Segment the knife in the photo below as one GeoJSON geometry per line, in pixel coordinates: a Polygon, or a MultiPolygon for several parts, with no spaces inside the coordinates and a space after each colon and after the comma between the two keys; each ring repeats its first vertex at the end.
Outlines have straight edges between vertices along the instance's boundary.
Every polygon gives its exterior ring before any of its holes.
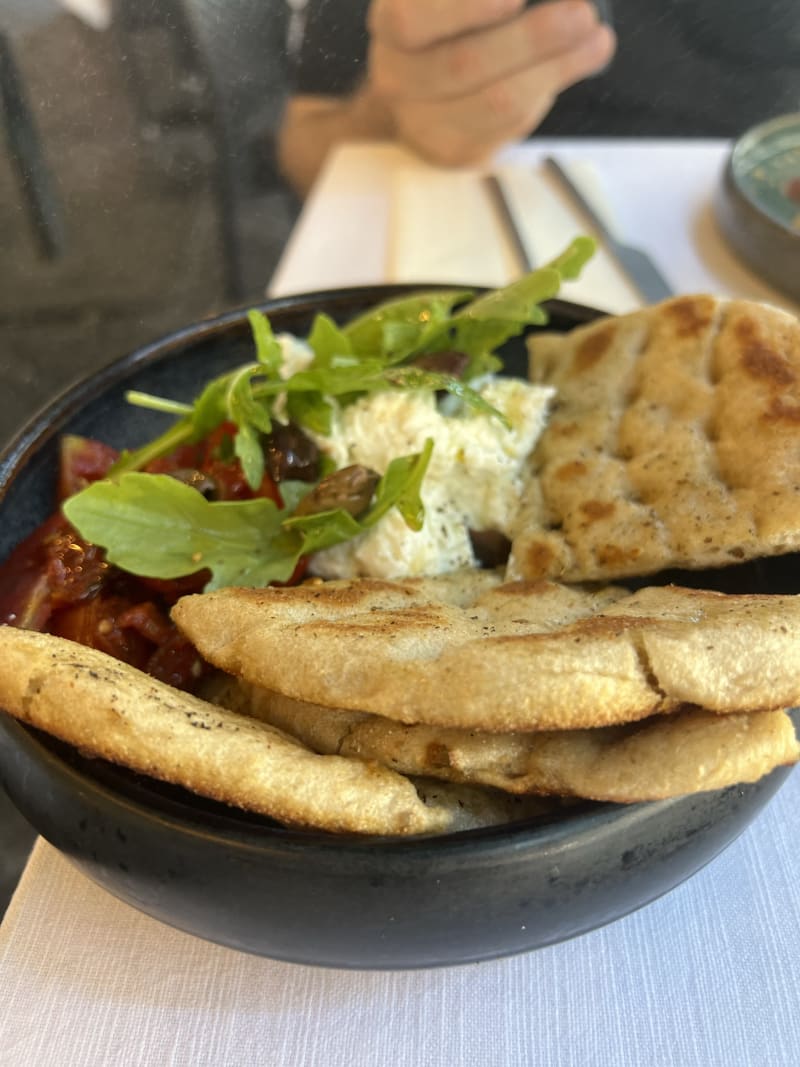
{"type": "Polygon", "coordinates": [[[511,209],[500,179],[494,173],[484,175],[483,182],[503,231],[509,240],[524,271],[529,272],[536,268],[532,257],[527,249],[511,209]]]}
{"type": "Polygon", "coordinates": [[[649,303],[656,303],[673,296],[674,292],[651,258],[642,250],[623,243],[614,236],[583,193],[576,185],[563,165],[553,157],[547,157],[544,162],[590,221],[605,245],[645,300],[649,303]]]}

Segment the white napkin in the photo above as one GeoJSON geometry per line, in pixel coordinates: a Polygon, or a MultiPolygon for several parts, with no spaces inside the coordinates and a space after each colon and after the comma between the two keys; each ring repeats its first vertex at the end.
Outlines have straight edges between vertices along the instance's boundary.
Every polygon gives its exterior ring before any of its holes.
{"type": "Polygon", "coordinates": [[[378,1067],[755,1067],[796,1067],[798,1060],[800,925],[800,778],[796,771],[767,809],[736,843],[690,881],[651,905],[607,927],[568,942],[505,960],[432,970],[382,973],[304,967],[262,959],[207,943],[167,927],[121,903],[92,883],[49,846],[40,841],[0,931],[0,1063],[5,1067],[378,1067]]]}
{"type": "MultiPolygon", "coordinates": [[[[409,283],[427,282],[464,283],[494,287],[508,283],[522,271],[482,181],[484,172],[478,169],[451,171],[420,163],[396,168],[391,174],[391,214],[389,244],[389,273],[391,281],[409,283]]],[[[542,265],[563,250],[573,237],[591,231],[541,164],[529,168],[508,164],[496,169],[523,241],[535,264],[542,265]]],[[[641,297],[601,246],[579,280],[564,284],[563,298],[620,313],[642,306],[641,297]]],[[[572,161],[569,165],[573,178],[592,195],[603,217],[614,227],[598,176],[589,163],[572,161]]]]}

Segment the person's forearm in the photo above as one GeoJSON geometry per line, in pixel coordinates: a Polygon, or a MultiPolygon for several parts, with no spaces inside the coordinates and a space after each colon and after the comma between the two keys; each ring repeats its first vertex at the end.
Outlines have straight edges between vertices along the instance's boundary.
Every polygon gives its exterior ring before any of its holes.
{"type": "Polygon", "coordinates": [[[387,109],[365,86],[349,97],[343,99],[321,96],[298,96],[290,99],[283,120],[278,143],[279,161],[283,174],[299,195],[305,196],[316,178],[331,147],[346,141],[391,138],[395,135],[394,126],[387,109]]]}

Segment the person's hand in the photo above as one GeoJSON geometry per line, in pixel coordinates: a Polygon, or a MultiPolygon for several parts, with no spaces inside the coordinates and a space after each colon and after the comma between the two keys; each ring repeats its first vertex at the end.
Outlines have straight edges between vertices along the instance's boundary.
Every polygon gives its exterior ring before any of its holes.
{"type": "Polygon", "coordinates": [[[367,79],[363,90],[386,110],[396,135],[430,161],[451,166],[478,163],[502,144],[526,136],[542,121],[560,91],[604,67],[612,56],[616,41],[611,30],[599,23],[595,8],[586,0],[551,0],[526,9],[524,0],[373,0],[367,21],[371,36],[367,79]]]}

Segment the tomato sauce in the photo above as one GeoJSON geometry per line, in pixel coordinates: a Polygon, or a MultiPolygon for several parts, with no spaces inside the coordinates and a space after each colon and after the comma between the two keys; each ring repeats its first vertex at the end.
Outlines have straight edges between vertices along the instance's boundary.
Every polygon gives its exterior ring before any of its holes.
{"type": "MultiPolygon", "coordinates": [[[[49,632],[103,651],[181,689],[193,691],[210,669],[170,619],[170,609],[180,596],[201,591],[209,579],[207,571],[170,581],[133,576],[106,562],[103,550],[83,540],[58,509],[14,550],[0,568],[0,623],[49,632]]],[[[200,444],[185,446],[147,466],[147,472],[171,474],[190,470],[208,478],[214,485],[216,499],[239,500],[264,496],[282,503],[277,486],[267,473],[255,492],[248,486],[238,460],[232,456],[231,437],[236,428],[225,424],[200,444]]],[[[105,476],[119,454],[104,443],[76,436],[66,436],[62,439],[57,492],[59,503],[92,482],[105,476]]],[[[299,580],[305,568],[302,560],[289,584],[299,580]]]]}

